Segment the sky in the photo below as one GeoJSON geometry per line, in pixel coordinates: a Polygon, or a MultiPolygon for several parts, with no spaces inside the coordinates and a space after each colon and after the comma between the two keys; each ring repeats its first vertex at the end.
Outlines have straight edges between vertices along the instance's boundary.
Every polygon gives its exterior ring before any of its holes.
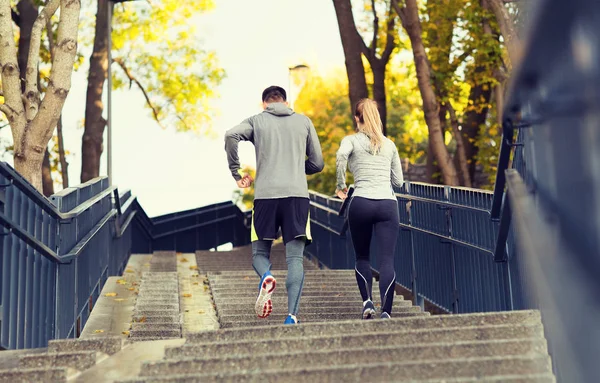
{"type": "MultiPolygon", "coordinates": [[[[150,216],[154,216],[230,200],[236,185],[229,172],[224,149],[223,133],[249,116],[260,112],[261,93],[265,87],[276,84],[288,89],[288,67],[306,63],[312,70],[321,73],[344,67],[344,58],[332,1],[320,0],[255,0],[251,1],[229,0],[215,0],[216,8],[209,13],[189,20],[195,24],[206,49],[214,50],[227,76],[218,89],[219,97],[212,102],[218,113],[211,126],[217,137],[198,136],[193,133],[177,133],[172,129],[162,129],[150,118],[142,93],[136,89],[113,92],[112,126],[113,138],[113,183],[121,190],[130,189],[150,216]]],[[[63,111],[65,147],[72,153],[69,159],[69,177],[72,186],[79,183],[81,167],[81,137],[84,129],[80,127],[84,115],[88,56],[84,67],[73,75],[72,86],[63,111]]],[[[241,144],[240,159],[245,164],[254,165],[254,152],[251,144],[241,144]]],[[[106,175],[106,136],[105,151],[101,160],[101,174],[106,175]]],[[[0,136],[6,139],[10,136],[8,129],[1,129],[0,136]]],[[[292,88],[291,99],[299,91],[292,88]]],[[[1,159],[12,163],[10,158],[1,159]]]]}

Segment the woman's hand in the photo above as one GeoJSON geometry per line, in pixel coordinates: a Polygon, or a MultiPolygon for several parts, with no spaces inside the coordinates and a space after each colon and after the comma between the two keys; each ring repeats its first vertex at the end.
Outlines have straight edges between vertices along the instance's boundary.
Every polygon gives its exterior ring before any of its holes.
{"type": "Polygon", "coordinates": [[[341,199],[341,200],[345,200],[347,197],[347,195],[348,189],[346,188],[342,190],[337,189],[335,193],[337,197],[341,199]]]}

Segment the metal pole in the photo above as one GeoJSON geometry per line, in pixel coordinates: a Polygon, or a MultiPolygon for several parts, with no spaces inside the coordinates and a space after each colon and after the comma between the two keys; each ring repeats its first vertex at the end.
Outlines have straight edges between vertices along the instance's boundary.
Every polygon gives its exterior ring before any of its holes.
{"type": "Polygon", "coordinates": [[[107,41],[108,62],[107,79],[107,141],[107,172],[110,187],[113,183],[112,170],[112,133],[111,129],[112,125],[111,116],[112,73],[111,68],[112,60],[112,56],[111,52],[112,48],[112,0],[107,0],[107,41]]]}

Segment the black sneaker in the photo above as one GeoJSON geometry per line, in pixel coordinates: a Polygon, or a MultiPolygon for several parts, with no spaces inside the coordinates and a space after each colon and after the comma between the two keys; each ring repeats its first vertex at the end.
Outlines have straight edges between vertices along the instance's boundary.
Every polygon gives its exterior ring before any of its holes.
{"type": "Polygon", "coordinates": [[[382,312],[380,318],[383,319],[391,319],[390,313],[389,315],[387,312],[382,312]]]}
{"type": "Polygon", "coordinates": [[[367,319],[372,319],[375,315],[375,308],[373,302],[369,300],[364,304],[362,314],[362,318],[366,320],[367,319]]]}

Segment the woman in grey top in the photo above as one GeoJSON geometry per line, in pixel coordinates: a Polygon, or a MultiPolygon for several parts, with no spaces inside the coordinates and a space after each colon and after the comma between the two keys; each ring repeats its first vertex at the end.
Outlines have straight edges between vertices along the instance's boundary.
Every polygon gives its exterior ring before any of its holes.
{"type": "Polygon", "coordinates": [[[398,206],[392,185],[399,187],[404,183],[402,170],[398,153],[395,144],[383,135],[381,120],[375,100],[363,99],[357,103],[355,110],[355,118],[357,126],[357,133],[344,138],[337,153],[337,186],[336,195],[342,199],[347,199],[346,173],[347,165],[354,176],[355,187],[348,213],[349,226],[356,257],[355,273],[358,285],[363,301],[363,319],[371,319],[376,314],[372,298],[372,277],[369,254],[372,236],[376,242],[377,258],[379,264],[380,278],[379,283],[382,313],[381,318],[390,318],[393,301],[395,280],[394,255],[399,227],[399,219],[398,206]]]}

